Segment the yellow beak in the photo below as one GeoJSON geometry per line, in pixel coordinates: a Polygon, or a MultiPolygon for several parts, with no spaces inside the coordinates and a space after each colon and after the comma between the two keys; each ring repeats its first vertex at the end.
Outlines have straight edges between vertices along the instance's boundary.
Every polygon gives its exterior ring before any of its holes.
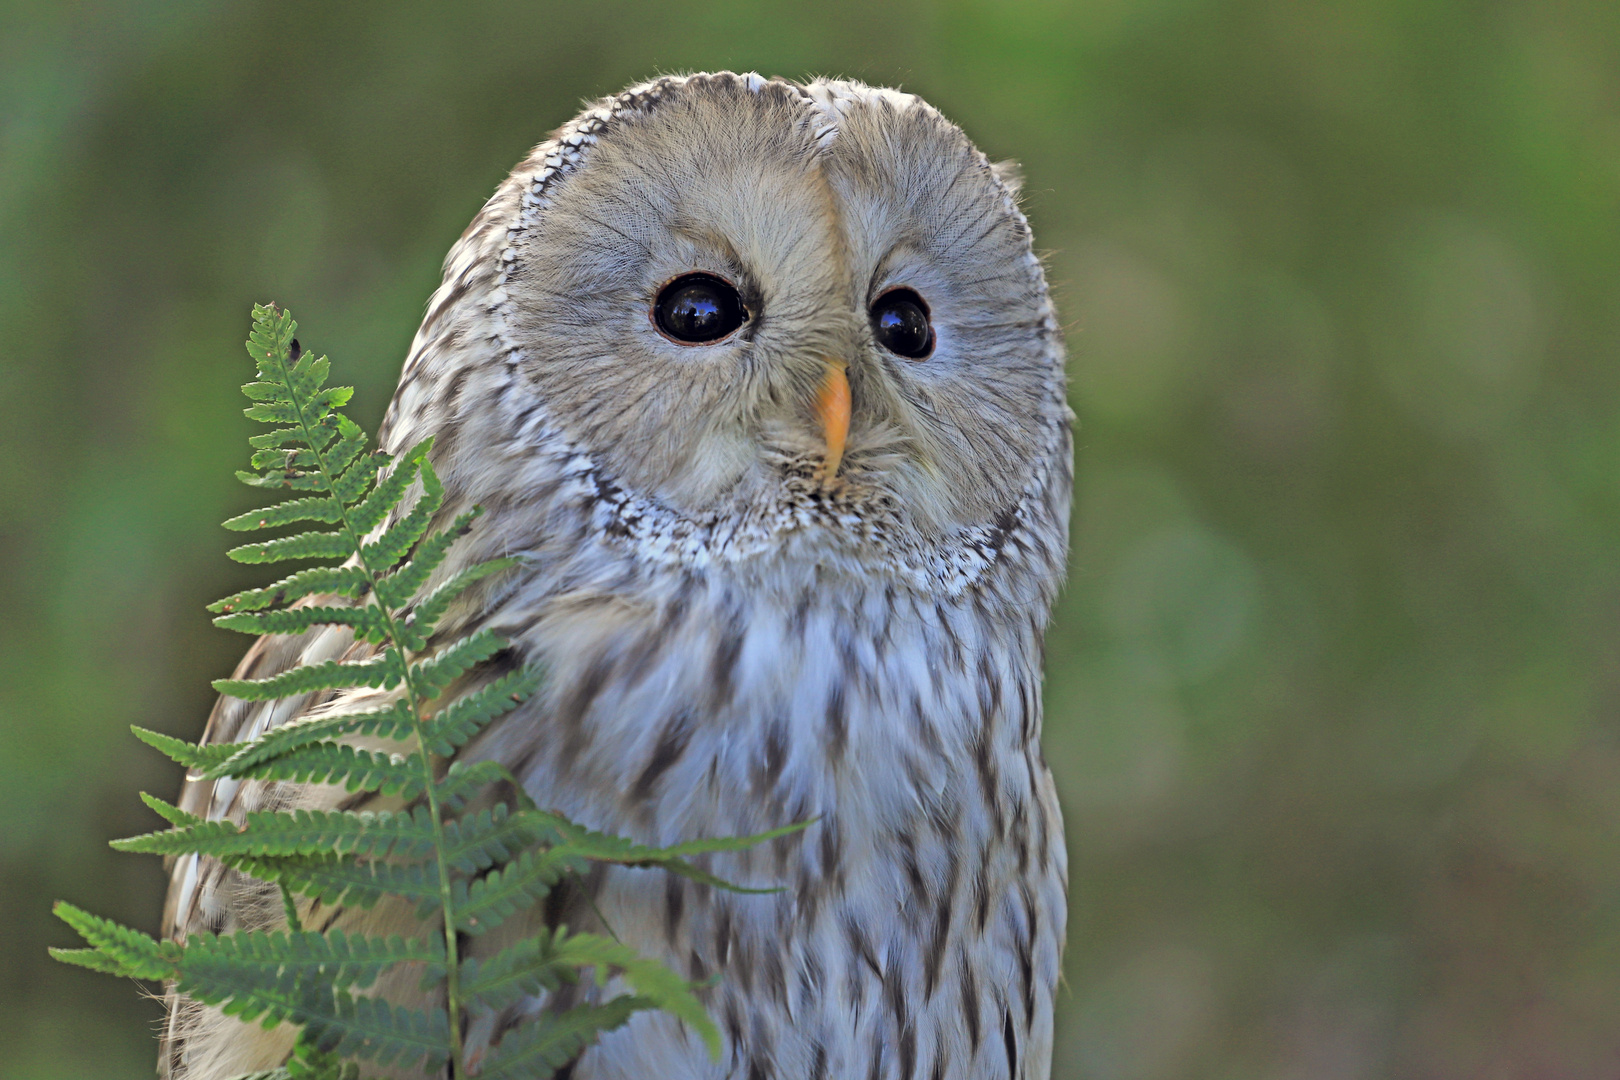
{"type": "Polygon", "coordinates": [[[826,447],[824,475],[828,480],[835,477],[841,463],[848,434],[851,412],[851,393],[843,361],[828,359],[828,372],[824,378],[816,400],[816,418],[822,428],[826,447]]]}

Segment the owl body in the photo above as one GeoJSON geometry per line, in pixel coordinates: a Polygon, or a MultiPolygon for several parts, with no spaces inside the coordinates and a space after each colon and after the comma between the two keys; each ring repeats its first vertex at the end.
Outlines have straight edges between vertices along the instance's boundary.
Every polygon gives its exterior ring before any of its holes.
{"type": "MultiPolygon", "coordinates": [[[[1065,917],[1066,866],[1058,804],[1039,748],[1041,639],[1064,568],[1071,467],[1060,336],[1011,186],[954,128],[914,97],[841,82],[793,83],[725,74],[656,80],[589,109],[517,167],[451,252],[384,425],[389,450],[432,434],[449,516],[479,503],[487,513],[441,573],[487,557],[515,554],[523,565],[461,600],[442,633],[492,627],[513,643],[498,663],[541,666],[545,689],[461,752],[505,763],[535,801],[593,827],[657,845],[812,821],[804,831],[706,862],[711,873],[771,893],[729,894],[654,870],[601,867],[471,949],[475,953],[545,924],[607,931],[697,981],[726,1042],[719,1063],[672,1017],[643,1012],[581,1056],[570,1075],[586,1078],[1046,1077],[1065,917]],[[723,335],[686,340],[718,312],[740,322],[723,335]],[[707,308],[666,302],[693,280],[707,308]]],[[[206,1080],[279,1064],[291,1041],[183,1003],[174,1010],[163,1066],[172,1077],[206,1080]]],[[[197,860],[176,864],[168,916],[172,933],[274,924],[277,904],[246,880],[197,860]]],[[[190,785],[181,804],[216,818],[267,807],[353,805],[326,786],[190,785]]],[[[267,705],[221,701],[207,737],[239,741],[310,710],[355,706],[368,691],[267,705]]],[[[359,655],[363,649],[335,630],[257,643],[238,672],[261,678],[293,663],[359,655]]],[[[469,1017],[470,1054],[541,1010],[624,989],[610,984],[469,1017]]],[[[410,914],[383,906],[370,912],[324,911],[317,924],[398,933],[410,914]]]]}

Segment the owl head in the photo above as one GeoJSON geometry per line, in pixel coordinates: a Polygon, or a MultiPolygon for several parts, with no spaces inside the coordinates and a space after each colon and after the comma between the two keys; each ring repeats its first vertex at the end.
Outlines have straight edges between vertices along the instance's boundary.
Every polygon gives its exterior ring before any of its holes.
{"type": "Polygon", "coordinates": [[[560,129],[513,172],[453,249],[410,356],[386,426],[392,445],[436,433],[435,460],[451,491],[511,518],[502,544],[513,551],[545,542],[575,510],[577,542],[616,543],[644,559],[704,566],[793,560],[812,566],[886,572],[903,587],[961,592],[1014,549],[1037,554],[1055,588],[1065,546],[1071,455],[1061,336],[1010,171],[990,164],[957,127],[915,96],[843,81],[794,82],[724,73],[659,79],[598,103],[560,129]]]}

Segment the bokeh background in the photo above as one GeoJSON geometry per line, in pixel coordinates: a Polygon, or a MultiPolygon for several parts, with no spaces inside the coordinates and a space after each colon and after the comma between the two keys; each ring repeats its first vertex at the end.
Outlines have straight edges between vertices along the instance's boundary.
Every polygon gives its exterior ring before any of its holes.
{"type": "Polygon", "coordinates": [[[1609,0],[1510,3],[1368,0],[1034,0],[1030,2],[604,3],[100,3],[0,4],[0,996],[0,1079],[65,1080],[148,1076],[157,1008],[133,986],[48,963],[43,949],[71,937],[47,915],[58,896],[155,929],[162,885],[156,860],[110,853],[105,840],[156,826],[134,792],[174,790],[178,774],[126,734],[130,722],[192,736],[244,641],[209,626],[203,603],[257,579],[227,561],[220,521],[253,499],[232,480],[251,426],[239,414],[249,302],[273,297],[295,309],[310,343],[335,356],[368,424],[378,419],[447,247],[514,161],[587,98],[661,71],[726,67],[794,76],[835,72],[924,93],[993,155],[1025,163],[1027,203],[1070,333],[1079,487],[1071,583],[1051,636],[1046,743],[1069,817],[1073,905],[1055,1076],[1066,1080],[1606,1079],[1620,1072],[1620,6],[1609,0]]]}

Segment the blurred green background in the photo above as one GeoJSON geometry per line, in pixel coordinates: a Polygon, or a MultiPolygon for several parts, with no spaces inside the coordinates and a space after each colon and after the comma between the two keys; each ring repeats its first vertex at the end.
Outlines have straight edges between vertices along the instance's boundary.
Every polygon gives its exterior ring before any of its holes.
{"type": "Polygon", "coordinates": [[[448,246],[510,166],[587,98],[661,71],[726,67],[792,76],[832,72],[922,92],[996,157],[1023,160],[1028,208],[1070,332],[1079,486],[1071,582],[1050,641],[1047,744],[1069,817],[1073,906],[1055,1076],[1066,1079],[1613,1078],[1620,1073],[1620,20],[1614,0],[1517,4],[1299,0],[747,4],[99,3],[0,6],[0,965],[0,1079],[148,1076],[156,1008],[131,985],[48,963],[44,945],[69,941],[47,908],[59,896],[155,929],[162,883],[156,860],[111,854],[106,839],[155,826],[134,792],[171,793],[179,775],[126,734],[130,722],[192,736],[244,641],[210,626],[202,604],[258,578],[225,560],[221,521],[253,500],[233,479],[250,426],[239,414],[249,302],[275,297],[358,386],[358,417],[376,423],[448,246]]]}

